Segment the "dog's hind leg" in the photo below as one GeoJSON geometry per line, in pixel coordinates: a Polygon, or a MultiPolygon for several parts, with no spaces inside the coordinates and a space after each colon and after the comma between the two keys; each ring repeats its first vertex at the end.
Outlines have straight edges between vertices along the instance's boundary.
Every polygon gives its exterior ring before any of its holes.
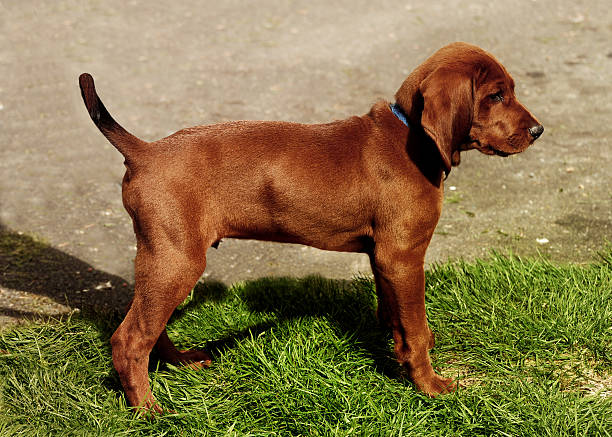
{"type": "Polygon", "coordinates": [[[127,315],[111,338],[113,362],[118,373],[130,405],[152,412],[162,412],[161,407],[157,405],[151,391],[148,379],[149,354],[154,346],[160,339],[167,352],[171,342],[166,342],[165,325],[176,306],[182,302],[205,270],[205,257],[203,245],[190,243],[188,248],[183,244],[172,243],[169,239],[155,242],[140,237],[135,264],[135,295],[127,315]]]}

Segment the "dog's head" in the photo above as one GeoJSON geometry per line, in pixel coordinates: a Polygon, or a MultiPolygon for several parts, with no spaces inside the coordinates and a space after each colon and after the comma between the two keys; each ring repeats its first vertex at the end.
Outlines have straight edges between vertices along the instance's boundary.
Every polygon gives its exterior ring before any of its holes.
{"type": "Polygon", "coordinates": [[[543,128],[531,113],[519,102],[514,93],[514,81],[502,65],[491,55],[478,47],[464,43],[453,43],[439,50],[416,69],[404,82],[396,94],[396,101],[407,114],[411,122],[420,124],[439,149],[447,174],[453,165],[459,165],[461,151],[477,148],[484,154],[506,156],[523,151],[542,134],[543,128]]]}

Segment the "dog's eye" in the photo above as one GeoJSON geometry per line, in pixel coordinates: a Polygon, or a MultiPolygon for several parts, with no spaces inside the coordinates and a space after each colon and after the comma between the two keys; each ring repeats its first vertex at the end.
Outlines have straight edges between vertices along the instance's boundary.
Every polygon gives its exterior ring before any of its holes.
{"type": "Polygon", "coordinates": [[[489,97],[492,101],[497,102],[502,102],[505,100],[501,91],[497,92],[499,93],[491,94],[489,97]]]}

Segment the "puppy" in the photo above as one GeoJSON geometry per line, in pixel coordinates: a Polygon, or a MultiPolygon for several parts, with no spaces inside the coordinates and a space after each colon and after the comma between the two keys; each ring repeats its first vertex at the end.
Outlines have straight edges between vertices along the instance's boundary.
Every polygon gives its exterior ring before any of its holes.
{"type": "Polygon", "coordinates": [[[205,270],[207,248],[226,237],[297,243],[328,250],[368,253],[378,294],[377,314],[380,322],[392,330],[396,357],[418,389],[432,396],[455,389],[453,380],[435,374],[428,355],[435,342],[427,323],[424,296],[424,256],[441,213],[444,177],[459,160],[461,151],[476,149],[485,154],[505,156],[523,151],[543,133],[543,127],[515,96],[513,79],[494,57],[476,46],[456,42],[441,49],[412,72],[397,91],[393,105],[383,101],[376,103],[367,114],[316,126],[284,122],[240,121],[184,129],[150,144],[130,134],[113,119],[96,94],[92,77],[85,73],[79,78],[82,96],[93,122],[125,158],[126,173],[123,179],[123,203],[132,220],[137,241],[135,265],[135,295],[127,315],[111,338],[113,361],[130,404],[152,412],[162,412],[150,390],[147,370],[150,351],[156,346],[162,358],[174,364],[210,364],[210,356],[204,351],[178,351],[166,334],[165,325],[177,305],[181,303],[205,270]]]}

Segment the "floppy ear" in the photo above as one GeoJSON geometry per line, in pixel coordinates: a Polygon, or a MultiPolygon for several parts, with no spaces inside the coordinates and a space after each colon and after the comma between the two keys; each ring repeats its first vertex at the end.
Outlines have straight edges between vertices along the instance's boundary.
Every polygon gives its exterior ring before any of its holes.
{"type": "Polygon", "coordinates": [[[464,143],[468,137],[472,122],[474,102],[472,78],[464,72],[457,72],[446,67],[437,69],[428,75],[420,84],[419,89],[423,99],[423,109],[421,117],[421,124],[425,131],[432,139],[438,148],[443,161],[446,174],[450,172],[451,166],[459,164],[459,153],[458,146],[464,143]]]}

